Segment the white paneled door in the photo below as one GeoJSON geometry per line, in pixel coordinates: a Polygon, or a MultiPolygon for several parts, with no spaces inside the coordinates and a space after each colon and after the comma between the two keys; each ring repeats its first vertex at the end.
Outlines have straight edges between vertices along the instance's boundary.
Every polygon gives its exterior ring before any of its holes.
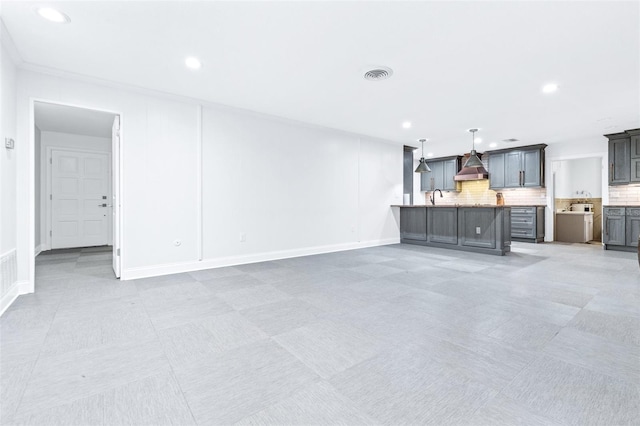
{"type": "Polygon", "coordinates": [[[110,223],[112,219],[110,185],[110,155],[105,153],[98,153],[58,150],[53,150],[51,159],[51,204],[52,208],[51,241],[53,249],[60,248],[97,246],[110,244],[110,223]]]}

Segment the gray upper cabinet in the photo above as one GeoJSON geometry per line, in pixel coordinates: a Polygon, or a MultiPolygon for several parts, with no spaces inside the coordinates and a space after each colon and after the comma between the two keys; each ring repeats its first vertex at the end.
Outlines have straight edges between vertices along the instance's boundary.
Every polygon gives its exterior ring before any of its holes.
{"type": "Polygon", "coordinates": [[[496,188],[500,189],[505,187],[505,153],[492,153],[489,155],[488,166],[489,170],[490,188],[496,188]]]}
{"type": "Polygon", "coordinates": [[[461,161],[461,157],[456,157],[451,159],[442,161],[444,168],[443,173],[444,178],[441,190],[453,191],[457,191],[457,184],[454,178],[460,170],[461,161]]]}
{"type": "Polygon", "coordinates": [[[640,128],[635,130],[630,130],[626,132],[630,135],[630,182],[640,182],[640,128]]]}
{"type": "Polygon", "coordinates": [[[436,189],[440,189],[444,191],[457,191],[457,186],[454,177],[460,169],[460,156],[455,156],[430,160],[426,162],[431,170],[431,173],[423,173],[421,176],[421,191],[432,191],[436,189]]]}
{"type": "Polygon", "coordinates": [[[629,184],[631,175],[631,161],[630,138],[628,134],[624,133],[617,133],[619,134],[606,135],[609,139],[608,153],[609,173],[609,185],[614,185],[629,184]]]}
{"type": "Polygon", "coordinates": [[[522,158],[521,151],[513,151],[505,153],[505,175],[504,180],[505,182],[504,187],[507,188],[521,187],[522,158]]]}
{"type": "Polygon", "coordinates": [[[630,152],[631,158],[640,158],[640,128],[635,130],[630,130],[626,132],[630,135],[630,152]]]}
{"type": "Polygon", "coordinates": [[[488,152],[489,156],[489,168],[490,188],[494,189],[528,187],[544,187],[544,150],[546,146],[545,144],[536,145],[505,150],[495,151],[488,152]]]}
{"type": "Polygon", "coordinates": [[[541,174],[544,168],[541,159],[541,150],[536,149],[534,150],[522,151],[522,186],[527,187],[537,187],[544,186],[541,174]]]}
{"type": "Polygon", "coordinates": [[[620,133],[605,135],[609,140],[608,145],[608,167],[609,185],[622,185],[640,182],[640,129],[633,129],[620,133]]]}

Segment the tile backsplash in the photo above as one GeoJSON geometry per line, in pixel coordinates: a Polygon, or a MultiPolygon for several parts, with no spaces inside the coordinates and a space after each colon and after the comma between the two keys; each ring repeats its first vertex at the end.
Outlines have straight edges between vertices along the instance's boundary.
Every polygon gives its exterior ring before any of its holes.
{"type": "Polygon", "coordinates": [[[623,185],[619,186],[609,186],[609,205],[632,205],[636,206],[640,205],[640,185],[623,185]]]}
{"type": "MultiPolygon", "coordinates": [[[[546,188],[528,188],[508,189],[497,191],[489,189],[489,180],[480,180],[476,181],[464,181],[459,183],[461,192],[443,192],[443,198],[439,198],[439,193],[436,194],[436,205],[476,204],[485,204],[496,205],[496,193],[500,191],[503,195],[505,205],[546,205],[546,188]]],[[[429,191],[425,193],[425,204],[429,204],[429,197],[433,194],[429,191]]]]}

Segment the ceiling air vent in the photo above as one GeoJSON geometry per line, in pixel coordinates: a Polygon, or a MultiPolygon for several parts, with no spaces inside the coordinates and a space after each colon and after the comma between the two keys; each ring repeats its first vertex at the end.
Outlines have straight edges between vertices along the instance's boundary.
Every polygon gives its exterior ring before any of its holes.
{"type": "Polygon", "coordinates": [[[514,138],[510,138],[508,139],[504,139],[503,142],[505,142],[510,143],[519,141],[519,140],[514,138]]]}
{"type": "Polygon", "coordinates": [[[380,67],[367,71],[364,75],[364,79],[371,81],[379,81],[387,79],[391,77],[393,73],[393,70],[387,67],[380,67]]]}

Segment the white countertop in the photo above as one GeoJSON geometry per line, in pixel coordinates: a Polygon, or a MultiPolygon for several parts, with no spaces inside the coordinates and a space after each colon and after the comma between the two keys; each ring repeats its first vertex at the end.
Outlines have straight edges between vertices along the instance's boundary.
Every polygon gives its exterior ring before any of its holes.
{"type": "Polygon", "coordinates": [[[566,211],[558,210],[557,209],[556,214],[560,214],[579,215],[591,215],[595,214],[593,212],[577,211],[566,211]]]}

